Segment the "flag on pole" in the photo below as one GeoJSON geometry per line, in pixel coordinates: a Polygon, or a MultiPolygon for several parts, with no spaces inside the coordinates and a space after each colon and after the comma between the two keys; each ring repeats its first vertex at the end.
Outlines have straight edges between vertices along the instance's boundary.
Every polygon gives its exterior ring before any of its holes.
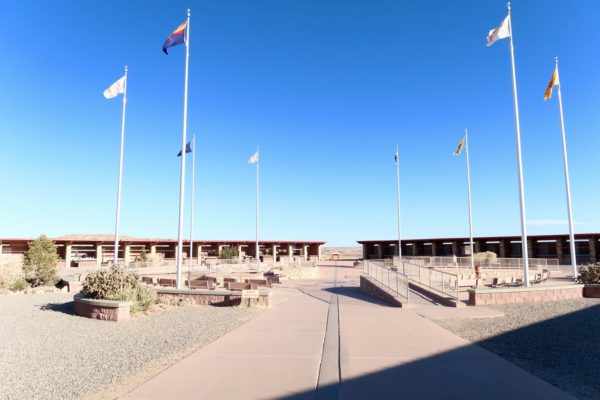
{"type": "Polygon", "coordinates": [[[252,155],[248,160],[248,164],[253,164],[259,161],[259,155],[258,151],[252,155]]]}
{"type": "Polygon", "coordinates": [[[464,142],[465,138],[461,138],[460,142],[459,142],[457,150],[454,152],[452,153],[457,156],[461,154],[462,151],[464,146],[464,142]]]}
{"type": "Polygon", "coordinates": [[[560,85],[558,71],[556,65],[550,81],[546,90],[545,89],[544,98],[545,101],[550,99],[552,95],[552,91],[554,86],[556,86],[560,85]]]}
{"type": "Polygon", "coordinates": [[[126,76],[123,76],[115,82],[108,88],[103,92],[104,97],[107,99],[111,99],[115,97],[119,94],[121,94],[125,93],[126,87],[126,76]]]}
{"type": "MultiPolygon", "coordinates": [[[[193,142],[192,144],[193,139],[186,144],[185,151],[186,154],[192,152],[193,152],[193,142]]],[[[180,149],[180,151],[177,155],[177,157],[178,157],[182,156],[182,152],[180,149]]]]}
{"type": "Polygon", "coordinates": [[[167,49],[176,45],[181,44],[185,42],[185,33],[187,25],[187,20],[174,30],[167,38],[163,46],[163,52],[168,55],[167,49]]]}
{"type": "Polygon", "coordinates": [[[498,40],[510,37],[510,31],[509,27],[510,23],[509,16],[508,16],[494,29],[490,30],[488,35],[486,44],[488,47],[495,43],[498,40]]]}

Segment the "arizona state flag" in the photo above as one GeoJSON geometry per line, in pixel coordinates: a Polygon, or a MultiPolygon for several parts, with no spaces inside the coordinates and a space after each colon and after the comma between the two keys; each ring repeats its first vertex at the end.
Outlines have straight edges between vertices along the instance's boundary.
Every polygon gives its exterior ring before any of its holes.
{"type": "Polygon", "coordinates": [[[552,95],[552,91],[554,86],[556,86],[560,85],[559,79],[558,70],[555,65],[555,68],[553,74],[546,90],[545,89],[544,98],[545,101],[550,99],[552,95]]]}
{"type": "Polygon", "coordinates": [[[174,30],[167,38],[163,46],[163,52],[168,55],[167,49],[176,45],[181,44],[185,42],[185,36],[187,24],[187,20],[174,30]]]}
{"type": "Polygon", "coordinates": [[[454,152],[452,153],[455,155],[460,155],[462,151],[464,145],[464,141],[465,137],[461,138],[460,142],[459,142],[457,150],[454,152]]]}

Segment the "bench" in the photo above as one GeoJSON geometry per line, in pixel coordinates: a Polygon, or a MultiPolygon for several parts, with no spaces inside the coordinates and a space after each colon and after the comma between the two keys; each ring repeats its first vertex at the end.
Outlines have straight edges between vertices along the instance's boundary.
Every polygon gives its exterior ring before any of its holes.
{"type": "Polygon", "coordinates": [[[246,278],[245,283],[253,283],[257,285],[259,287],[270,287],[272,286],[270,282],[266,279],[247,279],[246,278]]]}
{"type": "Polygon", "coordinates": [[[231,282],[227,282],[225,286],[227,290],[233,291],[252,290],[256,290],[258,289],[258,285],[254,283],[231,282]]]}
{"type": "Polygon", "coordinates": [[[163,278],[159,278],[158,280],[158,284],[161,286],[166,287],[176,287],[176,280],[174,279],[163,278]]]}
{"type": "Polygon", "coordinates": [[[187,281],[186,279],[185,283],[185,287],[195,289],[213,289],[214,287],[213,283],[212,281],[204,280],[197,280],[187,281]]]}
{"type": "Polygon", "coordinates": [[[145,276],[141,277],[141,279],[142,282],[147,284],[152,285],[154,284],[154,279],[151,277],[146,277],[145,276]]]}
{"type": "Polygon", "coordinates": [[[212,277],[204,275],[205,276],[203,276],[197,279],[200,280],[204,280],[214,282],[216,285],[217,279],[214,277],[212,277]]]}

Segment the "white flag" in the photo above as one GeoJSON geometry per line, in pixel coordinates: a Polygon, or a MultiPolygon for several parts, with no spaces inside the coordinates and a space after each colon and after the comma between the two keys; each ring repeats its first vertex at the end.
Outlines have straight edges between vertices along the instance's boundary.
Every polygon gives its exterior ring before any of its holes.
{"type": "Polygon", "coordinates": [[[257,162],[258,162],[259,155],[258,150],[256,153],[251,156],[248,160],[248,164],[253,164],[257,162]]]}
{"type": "Polygon", "coordinates": [[[106,99],[110,99],[115,97],[119,94],[125,93],[126,83],[126,77],[124,76],[112,84],[109,88],[105,90],[103,94],[106,99]]]}
{"type": "Polygon", "coordinates": [[[487,41],[486,45],[489,47],[498,40],[510,37],[510,33],[509,24],[510,26],[509,15],[494,29],[489,31],[489,33],[487,37],[487,41]]]}

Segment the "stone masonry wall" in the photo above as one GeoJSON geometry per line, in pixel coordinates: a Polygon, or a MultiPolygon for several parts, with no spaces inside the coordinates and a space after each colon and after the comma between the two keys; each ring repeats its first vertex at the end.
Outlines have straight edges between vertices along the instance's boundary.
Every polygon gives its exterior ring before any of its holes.
{"type": "Polygon", "coordinates": [[[271,295],[262,294],[256,299],[241,299],[241,293],[237,295],[222,294],[216,293],[207,294],[192,290],[193,293],[182,293],[183,291],[176,293],[172,291],[168,292],[159,290],[157,292],[158,302],[171,305],[204,305],[227,306],[256,307],[271,307],[272,299],[271,295]]]}
{"type": "Polygon", "coordinates": [[[377,282],[373,279],[365,275],[361,275],[360,280],[360,285],[361,291],[380,299],[396,307],[403,307],[403,304],[400,298],[388,289],[382,286],[377,282]]]}
{"type": "Polygon", "coordinates": [[[87,318],[117,322],[130,320],[130,307],[106,307],[83,303],[76,300],[74,306],[76,315],[87,318]]]}
{"type": "Polygon", "coordinates": [[[469,305],[473,306],[517,303],[547,301],[552,301],[581,298],[584,297],[584,285],[571,285],[569,286],[553,286],[525,288],[495,289],[469,289],[469,305]]]}

